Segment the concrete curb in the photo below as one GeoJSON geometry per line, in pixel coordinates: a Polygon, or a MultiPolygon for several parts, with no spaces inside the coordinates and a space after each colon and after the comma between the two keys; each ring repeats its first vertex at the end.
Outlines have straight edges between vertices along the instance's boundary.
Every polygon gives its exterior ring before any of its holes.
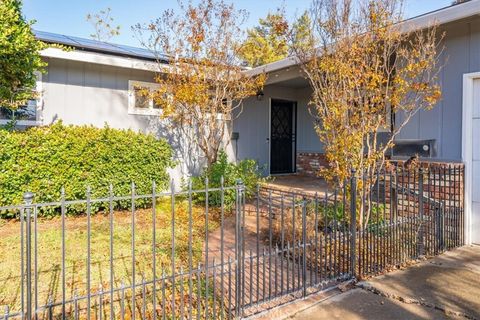
{"type": "Polygon", "coordinates": [[[339,288],[344,288],[351,284],[356,280],[350,280],[310,295],[303,299],[299,300],[294,300],[274,308],[251,316],[244,319],[254,320],[265,320],[270,319],[283,320],[290,319],[294,317],[298,314],[304,311],[314,307],[319,304],[329,299],[339,295],[345,292],[345,291],[339,288]]]}

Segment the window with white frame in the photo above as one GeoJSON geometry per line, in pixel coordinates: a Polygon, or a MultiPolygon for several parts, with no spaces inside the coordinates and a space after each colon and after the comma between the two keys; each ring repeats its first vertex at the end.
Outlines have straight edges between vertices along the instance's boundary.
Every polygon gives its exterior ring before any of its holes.
{"type": "Polygon", "coordinates": [[[152,97],[152,93],[159,88],[159,84],[155,83],[146,82],[138,81],[129,81],[129,98],[128,111],[130,114],[149,115],[159,115],[161,112],[161,106],[156,104],[152,97]]]}
{"type": "Polygon", "coordinates": [[[37,79],[36,86],[36,90],[38,94],[37,98],[28,100],[26,104],[21,106],[14,110],[4,107],[0,107],[0,124],[6,124],[14,120],[17,125],[39,125],[41,122],[42,94],[42,74],[39,72],[35,72],[37,79]]]}

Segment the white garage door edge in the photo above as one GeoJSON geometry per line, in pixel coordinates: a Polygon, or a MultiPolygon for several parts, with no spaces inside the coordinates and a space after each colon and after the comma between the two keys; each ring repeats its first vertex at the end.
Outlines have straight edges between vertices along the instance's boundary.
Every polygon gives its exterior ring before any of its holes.
{"type": "Polygon", "coordinates": [[[473,168],[472,160],[473,146],[473,139],[472,141],[473,133],[473,122],[474,86],[474,79],[480,79],[480,72],[464,74],[463,79],[463,110],[462,133],[462,159],[465,165],[465,195],[464,199],[465,221],[465,240],[466,244],[472,244],[472,202],[473,176],[472,172],[473,168]]]}

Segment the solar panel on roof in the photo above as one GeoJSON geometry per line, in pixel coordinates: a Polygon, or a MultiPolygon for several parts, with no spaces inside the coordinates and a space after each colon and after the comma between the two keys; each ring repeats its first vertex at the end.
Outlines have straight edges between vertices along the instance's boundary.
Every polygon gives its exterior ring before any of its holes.
{"type": "Polygon", "coordinates": [[[115,45],[123,49],[131,52],[137,55],[147,58],[156,59],[158,58],[162,59],[166,59],[167,58],[166,55],[161,54],[157,54],[149,50],[142,48],[138,48],[130,46],[122,45],[115,45]]]}
{"type": "Polygon", "coordinates": [[[116,44],[113,45],[119,48],[119,49],[124,50],[131,53],[132,54],[134,54],[148,58],[154,58],[154,55],[151,54],[151,52],[145,49],[140,48],[136,48],[122,45],[116,44]]]}
{"type": "Polygon", "coordinates": [[[117,47],[108,43],[99,41],[81,38],[71,36],[67,36],[67,38],[69,38],[80,44],[83,48],[101,51],[105,51],[109,52],[122,54],[127,55],[131,54],[130,52],[117,47]]]}
{"type": "Polygon", "coordinates": [[[90,39],[81,38],[73,36],[68,36],[46,32],[34,30],[34,34],[39,40],[51,43],[56,43],[82,49],[113,54],[117,55],[134,57],[143,59],[154,60],[158,59],[167,60],[167,56],[161,54],[157,55],[146,49],[123,45],[114,44],[90,39]]]}
{"type": "Polygon", "coordinates": [[[71,46],[77,46],[80,44],[75,41],[63,35],[46,32],[34,30],[34,35],[35,33],[36,38],[42,41],[52,43],[56,43],[63,44],[71,46]]]}

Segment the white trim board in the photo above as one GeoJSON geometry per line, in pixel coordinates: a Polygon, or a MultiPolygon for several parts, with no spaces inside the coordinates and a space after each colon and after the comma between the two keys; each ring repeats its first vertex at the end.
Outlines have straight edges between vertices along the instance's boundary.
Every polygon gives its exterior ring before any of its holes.
{"type": "Polygon", "coordinates": [[[41,51],[41,56],[47,58],[54,58],[74,61],[90,63],[110,66],[147,71],[156,72],[168,72],[169,69],[168,65],[162,66],[159,63],[138,59],[122,57],[117,57],[109,54],[89,52],[76,50],[67,51],[56,48],[48,48],[41,51]]]}
{"type": "Polygon", "coordinates": [[[463,84],[462,129],[462,159],[465,165],[465,179],[464,184],[465,188],[464,201],[465,223],[465,240],[466,244],[472,244],[472,215],[473,169],[473,125],[474,91],[474,80],[480,80],[480,72],[472,73],[464,74],[463,79],[463,84]]]}
{"type": "Polygon", "coordinates": [[[446,7],[414,17],[405,20],[400,23],[401,30],[405,31],[420,30],[428,27],[432,25],[432,23],[440,25],[463,19],[480,14],[480,0],[471,0],[469,1],[446,7]]]}
{"type": "Polygon", "coordinates": [[[268,130],[267,146],[268,150],[268,174],[270,177],[271,173],[271,113],[272,99],[273,98],[269,97],[268,106],[268,122],[267,124],[268,130]]]}

